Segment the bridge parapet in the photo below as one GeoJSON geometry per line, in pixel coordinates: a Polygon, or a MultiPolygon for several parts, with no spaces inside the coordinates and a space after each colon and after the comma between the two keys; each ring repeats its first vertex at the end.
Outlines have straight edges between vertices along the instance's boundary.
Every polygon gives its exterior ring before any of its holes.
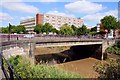
{"type": "Polygon", "coordinates": [[[105,53],[105,51],[107,48],[112,46],[116,43],[115,40],[103,40],[102,47],[102,54],[101,59],[103,60],[105,53]]]}
{"type": "Polygon", "coordinates": [[[104,53],[107,48],[113,46],[115,44],[115,40],[104,40],[103,43],[102,47],[103,46],[102,52],[104,53]]]}

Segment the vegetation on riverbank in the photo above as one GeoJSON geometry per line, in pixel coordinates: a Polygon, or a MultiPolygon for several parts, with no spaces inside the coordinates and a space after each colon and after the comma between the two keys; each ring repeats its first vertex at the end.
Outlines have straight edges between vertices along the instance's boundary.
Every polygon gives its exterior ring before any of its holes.
{"type": "Polygon", "coordinates": [[[97,72],[101,75],[97,78],[104,80],[108,80],[106,79],[110,80],[108,79],[116,80],[120,80],[120,58],[118,59],[109,59],[103,62],[100,62],[96,64],[94,68],[95,68],[96,72],[97,72]]]}
{"type": "Polygon", "coordinates": [[[24,58],[26,57],[19,56],[15,56],[17,57],[12,57],[8,59],[8,61],[14,68],[14,69],[18,75],[19,75],[23,78],[27,78],[28,79],[33,78],[37,79],[42,78],[79,78],[81,77],[77,74],[70,73],[60,70],[53,66],[41,65],[31,65],[29,59],[24,58]]]}
{"type": "Polygon", "coordinates": [[[111,54],[111,53],[115,54],[120,55],[120,44],[117,44],[113,46],[106,49],[106,52],[111,54]]]}
{"type": "Polygon", "coordinates": [[[97,63],[96,64],[94,67],[94,68],[96,71],[97,72],[100,74],[99,78],[104,80],[105,79],[106,80],[107,79],[120,80],[120,55],[119,57],[120,53],[120,44],[117,44],[113,46],[108,48],[106,51],[107,53],[108,54],[112,56],[112,59],[109,55],[108,58],[106,60],[101,62],[97,63]]]}

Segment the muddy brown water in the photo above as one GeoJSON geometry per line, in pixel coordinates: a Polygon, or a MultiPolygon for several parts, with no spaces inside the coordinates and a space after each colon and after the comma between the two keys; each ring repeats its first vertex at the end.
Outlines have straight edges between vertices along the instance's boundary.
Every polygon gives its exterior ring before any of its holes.
{"type": "Polygon", "coordinates": [[[94,58],[90,58],[92,57],[83,59],[72,61],[65,63],[55,65],[57,66],[57,67],[62,69],[68,71],[74,72],[80,74],[81,77],[86,78],[96,78],[100,75],[96,72],[95,71],[93,67],[95,64],[95,63],[99,61],[100,60],[98,60],[94,58]]]}
{"type": "Polygon", "coordinates": [[[47,64],[45,63],[52,65],[54,64],[55,66],[61,69],[68,71],[74,72],[80,74],[81,77],[88,78],[97,78],[99,75],[97,72],[96,73],[93,67],[94,66],[96,62],[100,61],[100,60],[93,58],[90,56],[84,57],[82,58],[80,57],[76,59],[76,58],[70,56],[74,56],[72,50],[71,52],[70,47],[48,47],[46,48],[36,48],[35,51],[35,57],[38,65],[39,64],[47,64]]]}

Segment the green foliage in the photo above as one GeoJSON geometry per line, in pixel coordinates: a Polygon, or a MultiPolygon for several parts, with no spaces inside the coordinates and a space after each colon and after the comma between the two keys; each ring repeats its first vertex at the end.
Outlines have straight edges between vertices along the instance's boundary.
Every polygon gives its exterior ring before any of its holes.
{"type": "Polygon", "coordinates": [[[42,32],[43,34],[43,25],[42,24],[38,24],[34,27],[34,31],[38,34],[42,32]]]}
{"type": "Polygon", "coordinates": [[[74,75],[70,73],[66,72],[62,70],[60,70],[54,67],[54,66],[41,65],[37,65],[33,67],[32,67],[34,74],[33,73],[34,78],[74,78],[78,77],[79,79],[79,75],[74,75]]]}
{"type": "Polygon", "coordinates": [[[117,20],[114,16],[108,15],[110,16],[105,16],[102,20],[101,18],[101,22],[104,28],[108,30],[110,32],[111,29],[115,29],[114,30],[118,27],[117,24],[117,20]]]}
{"type": "Polygon", "coordinates": [[[63,35],[82,35],[87,34],[91,31],[88,29],[87,28],[84,24],[83,26],[78,28],[73,25],[69,26],[71,25],[65,24],[59,29],[61,30],[58,30],[48,23],[43,24],[45,25],[39,24],[34,27],[34,30],[37,34],[45,32],[47,35],[50,31],[51,32],[63,35]]]}
{"type": "Polygon", "coordinates": [[[82,30],[82,34],[86,34],[87,33],[86,29],[87,31],[87,27],[84,25],[82,25],[81,30],[82,30]]]}
{"type": "Polygon", "coordinates": [[[58,33],[58,30],[56,28],[52,28],[52,32],[55,33],[59,34],[58,33]]]}
{"type": "Polygon", "coordinates": [[[15,26],[16,25],[10,25],[10,29],[9,27],[5,27],[1,28],[3,34],[4,33],[10,33],[8,32],[13,33],[19,33],[17,34],[23,33],[27,33],[26,29],[23,25],[19,25],[15,26]],[[9,30],[10,30],[10,31],[9,32],[9,30]]]}
{"type": "Polygon", "coordinates": [[[30,62],[26,59],[21,56],[15,56],[17,57],[12,57],[8,59],[8,61],[13,67],[17,74],[23,78],[32,78],[32,72],[30,62]]]}
{"type": "Polygon", "coordinates": [[[72,27],[67,24],[64,24],[60,29],[60,34],[65,35],[73,35],[74,34],[74,30],[71,28],[72,27]]]}
{"type": "Polygon", "coordinates": [[[88,30],[86,26],[87,25],[82,25],[82,27],[78,28],[78,35],[82,35],[80,34],[84,35],[90,32],[89,28],[88,30]]]}
{"type": "Polygon", "coordinates": [[[51,33],[53,29],[53,26],[48,23],[45,23],[43,26],[43,32],[46,32],[47,35],[50,31],[51,33]]]}
{"type": "Polygon", "coordinates": [[[96,26],[90,29],[92,30],[89,31],[93,32],[97,32],[97,27],[96,26]]]}
{"type": "Polygon", "coordinates": [[[10,33],[8,31],[8,27],[2,27],[1,30],[2,33],[10,33]]]}
{"type": "Polygon", "coordinates": [[[23,25],[20,25],[16,26],[14,29],[13,27],[13,31],[15,28],[15,33],[19,33],[18,34],[22,33],[26,33],[27,32],[25,27],[23,25]]]}
{"type": "Polygon", "coordinates": [[[89,33],[89,34],[94,35],[96,35],[98,33],[94,31],[90,32],[89,33]]]}
{"type": "Polygon", "coordinates": [[[39,24],[38,24],[34,27],[34,31],[38,34],[40,33],[44,33],[44,31],[47,35],[49,32],[58,33],[58,31],[51,25],[48,23],[43,24],[45,25],[39,24]]]}
{"type": "Polygon", "coordinates": [[[78,35],[78,28],[73,25],[70,27],[73,29],[74,33],[74,35],[78,35]]]}
{"type": "Polygon", "coordinates": [[[15,56],[17,57],[12,57],[9,59],[8,60],[10,64],[14,67],[14,71],[17,71],[15,72],[23,78],[27,78],[28,79],[32,78],[36,79],[43,78],[80,78],[80,76],[76,74],[72,74],[64,71],[62,70],[60,70],[53,66],[43,65],[30,65],[30,63],[29,59],[26,58],[21,56],[15,56]]]}
{"type": "Polygon", "coordinates": [[[96,71],[100,74],[99,79],[105,80],[109,79],[116,80],[120,80],[120,59],[109,59],[108,61],[104,62],[97,63],[94,67],[96,71]]]}
{"type": "Polygon", "coordinates": [[[117,23],[118,28],[120,29],[120,19],[117,23]]]}
{"type": "Polygon", "coordinates": [[[117,44],[113,46],[106,49],[107,54],[108,53],[111,53],[120,55],[120,44],[117,44]]]}

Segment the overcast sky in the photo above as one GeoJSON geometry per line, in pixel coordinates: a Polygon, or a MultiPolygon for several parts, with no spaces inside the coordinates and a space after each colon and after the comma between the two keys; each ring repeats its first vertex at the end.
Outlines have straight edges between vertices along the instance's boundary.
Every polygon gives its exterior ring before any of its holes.
{"type": "Polygon", "coordinates": [[[11,0],[13,1],[8,0],[4,0],[0,5],[0,28],[1,26],[3,27],[8,25],[8,23],[11,23],[13,25],[17,25],[19,24],[21,20],[33,17],[35,17],[35,14],[39,13],[43,14],[46,13],[57,15],[71,17],[76,17],[76,18],[80,17],[87,26],[94,26],[98,23],[100,23],[100,19],[107,15],[112,15],[118,18],[118,1],[120,0],[99,0],[99,2],[97,2],[94,0],[36,0],[28,0],[24,1],[20,0],[11,0]]]}

